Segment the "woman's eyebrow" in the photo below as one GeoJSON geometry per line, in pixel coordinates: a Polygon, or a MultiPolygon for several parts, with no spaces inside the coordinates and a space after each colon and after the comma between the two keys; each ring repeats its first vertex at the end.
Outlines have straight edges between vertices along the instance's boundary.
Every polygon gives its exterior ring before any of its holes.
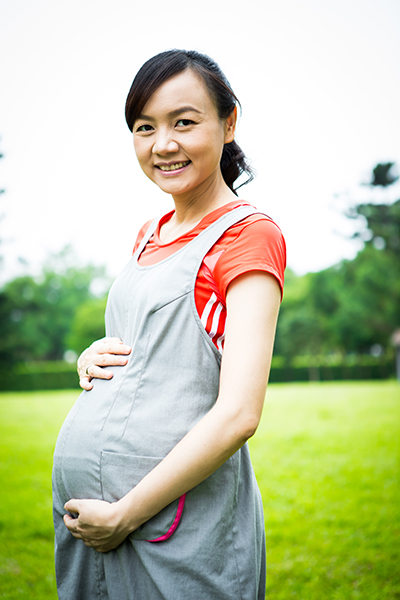
{"type": "Polygon", "coordinates": [[[177,116],[182,113],[187,112],[195,112],[199,114],[201,114],[201,111],[189,105],[190,106],[186,106],[178,108],[167,114],[172,117],[177,116]]]}
{"type": "MultiPolygon", "coordinates": [[[[168,118],[169,117],[175,117],[185,112],[195,112],[199,114],[203,114],[199,110],[191,106],[183,106],[167,113],[168,118]]],[[[154,117],[149,116],[144,114],[140,114],[136,120],[155,121],[154,117]]]]}

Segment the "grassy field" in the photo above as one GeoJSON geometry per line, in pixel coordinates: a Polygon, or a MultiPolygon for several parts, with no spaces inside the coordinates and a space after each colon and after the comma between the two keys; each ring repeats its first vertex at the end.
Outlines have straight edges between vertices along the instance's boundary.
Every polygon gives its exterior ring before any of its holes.
{"type": "MultiPolygon", "coordinates": [[[[253,461],[263,496],[266,518],[268,557],[268,600],[345,600],[349,599],[378,600],[400,599],[400,495],[399,470],[400,448],[400,385],[395,382],[367,382],[363,383],[278,384],[269,387],[262,423],[251,443],[253,461]]],[[[59,427],[76,397],[76,391],[0,394],[0,599],[56,600],[53,557],[50,480],[52,452],[59,427]]]]}

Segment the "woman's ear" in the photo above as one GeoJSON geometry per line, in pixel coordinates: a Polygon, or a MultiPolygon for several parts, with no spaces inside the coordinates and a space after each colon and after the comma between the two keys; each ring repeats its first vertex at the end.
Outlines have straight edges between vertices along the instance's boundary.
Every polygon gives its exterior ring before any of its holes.
{"type": "Polygon", "coordinates": [[[224,144],[229,143],[233,141],[235,136],[235,132],[237,120],[237,108],[236,105],[232,112],[227,118],[225,124],[225,137],[224,144]]]}

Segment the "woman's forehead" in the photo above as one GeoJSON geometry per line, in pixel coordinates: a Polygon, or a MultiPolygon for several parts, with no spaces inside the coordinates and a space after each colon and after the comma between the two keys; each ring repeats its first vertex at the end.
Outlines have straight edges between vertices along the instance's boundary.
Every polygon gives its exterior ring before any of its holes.
{"type": "Polygon", "coordinates": [[[171,112],[183,107],[193,107],[198,111],[205,112],[212,110],[216,111],[215,105],[208,89],[203,79],[191,69],[189,68],[184,71],[172,77],[160,85],[150,97],[143,109],[142,114],[147,114],[152,111],[171,112]]]}

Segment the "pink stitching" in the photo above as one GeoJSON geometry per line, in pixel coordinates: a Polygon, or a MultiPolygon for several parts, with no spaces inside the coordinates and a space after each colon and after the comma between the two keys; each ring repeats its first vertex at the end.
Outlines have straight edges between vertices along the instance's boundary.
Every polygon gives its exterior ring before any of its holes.
{"type": "Polygon", "coordinates": [[[186,493],[179,498],[177,512],[175,518],[172,524],[167,533],[155,539],[145,541],[149,542],[159,542],[167,540],[173,534],[177,527],[180,521],[182,515],[185,502],[186,493]]]}

